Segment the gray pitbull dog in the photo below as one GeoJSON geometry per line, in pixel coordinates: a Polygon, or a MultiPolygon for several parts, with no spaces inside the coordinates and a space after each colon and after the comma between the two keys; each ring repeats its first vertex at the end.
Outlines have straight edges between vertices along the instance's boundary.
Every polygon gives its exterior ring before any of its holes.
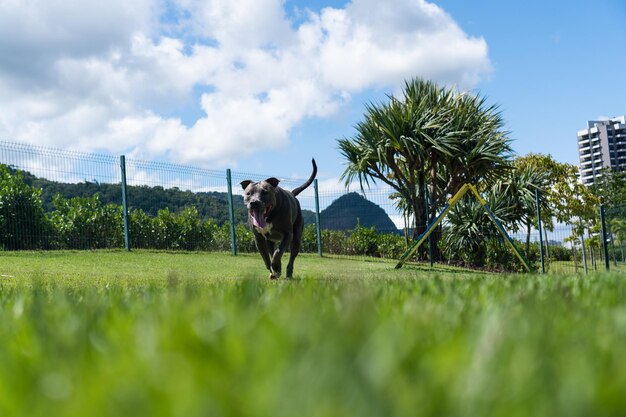
{"type": "Polygon", "coordinates": [[[295,197],[312,183],[317,173],[317,167],[314,159],[312,160],[313,170],[311,176],[306,182],[292,191],[286,190],[278,186],[279,180],[273,177],[259,182],[248,180],[242,181],[240,184],[244,190],[244,202],[248,210],[250,224],[253,231],[256,245],[270,274],[270,279],[277,279],[281,274],[281,259],[287,248],[290,247],[290,256],[286,271],[286,277],[291,279],[293,272],[293,266],[295,259],[299,252],[304,225],[300,204],[295,197]]]}

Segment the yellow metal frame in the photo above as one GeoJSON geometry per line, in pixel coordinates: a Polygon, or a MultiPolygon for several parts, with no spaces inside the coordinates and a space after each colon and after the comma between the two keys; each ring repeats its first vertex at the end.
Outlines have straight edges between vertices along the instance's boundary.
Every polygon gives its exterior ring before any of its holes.
{"type": "Polygon", "coordinates": [[[409,257],[413,255],[416,251],[448,213],[467,192],[471,191],[486,211],[489,217],[494,223],[499,232],[505,239],[515,254],[527,270],[531,273],[532,269],[519,251],[515,244],[488,206],[486,202],[481,196],[473,184],[464,184],[459,190],[447,203],[443,210],[432,223],[428,226],[426,230],[417,240],[401,257],[398,263],[395,267],[397,269],[402,267],[409,257]]]}

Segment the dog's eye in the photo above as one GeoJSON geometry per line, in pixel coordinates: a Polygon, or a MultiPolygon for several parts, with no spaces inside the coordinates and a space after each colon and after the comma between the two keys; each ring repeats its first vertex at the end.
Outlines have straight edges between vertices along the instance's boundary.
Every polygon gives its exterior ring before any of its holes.
{"type": "Polygon", "coordinates": [[[249,196],[251,195],[251,192],[247,191],[249,192],[246,192],[246,195],[249,196]]]}

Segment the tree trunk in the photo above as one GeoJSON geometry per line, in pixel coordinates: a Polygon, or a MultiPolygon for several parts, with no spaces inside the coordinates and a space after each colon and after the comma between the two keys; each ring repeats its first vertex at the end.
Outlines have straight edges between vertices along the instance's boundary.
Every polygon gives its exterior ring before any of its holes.
{"type": "MultiPolygon", "coordinates": [[[[426,230],[427,224],[427,220],[425,202],[423,196],[416,196],[411,203],[414,213],[414,217],[415,223],[413,226],[413,241],[416,241],[419,236],[426,230]]],[[[418,250],[417,255],[418,259],[424,260],[426,255],[426,245],[422,244],[418,250]]]]}
{"type": "MultiPolygon", "coordinates": [[[[428,216],[429,224],[436,218],[438,205],[437,203],[439,198],[441,197],[437,188],[437,171],[438,155],[435,153],[431,153],[431,189],[430,212],[428,216]]],[[[430,253],[432,253],[433,260],[439,261],[443,261],[443,257],[438,244],[442,237],[442,228],[440,224],[432,232],[431,237],[432,235],[431,241],[432,247],[430,253]]]]}

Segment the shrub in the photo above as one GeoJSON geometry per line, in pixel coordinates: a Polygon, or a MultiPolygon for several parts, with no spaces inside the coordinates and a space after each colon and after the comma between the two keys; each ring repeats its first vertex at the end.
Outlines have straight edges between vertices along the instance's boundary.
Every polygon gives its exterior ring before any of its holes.
{"type": "Polygon", "coordinates": [[[508,244],[501,239],[491,239],[486,242],[485,260],[484,265],[488,269],[493,270],[516,271],[520,272],[525,269],[508,244]]]}
{"type": "Polygon", "coordinates": [[[395,259],[399,259],[402,254],[407,250],[407,246],[404,237],[400,235],[396,234],[383,234],[378,236],[378,251],[379,255],[383,258],[395,259]]]}
{"type": "Polygon", "coordinates": [[[301,252],[310,253],[317,253],[317,230],[315,224],[310,224],[304,228],[301,246],[301,252]]]}
{"type": "Polygon", "coordinates": [[[153,223],[153,218],[140,209],[136,209],[129,212],[129,224],[131,244],[133,248],[143,249],[152,248],[154,247],[156,236],[155,226],[153,223]]]}
{"type": "Polygon", "coordinates": [[[201,228],[201,234],[202,238],[197,248],[197,249],[210,251],[211,250],[216,250],[216,237],[219,229],[216,223],[213,219],[208,219],[202,223],[201,228]]]}
{"type": "Polygon", "coordinates": [[[176,249],[191,250],[196,250],[200,247],[203,240],[204,240],[202,224],[197,209],[194,207],[186,207],[175,216],[176,231],[175,242],[176,249]]]}
{"type": "Polygon", "coordinates": [[[21,172],[13,170],[3,164],[0,164],[0,248],[11,250],[48,248],[48,240],[52,231],[40,200],[41,190],[27,185],[23,180],[21,172]]]}
{"type": "Polygon", "coordinates": [[[342,231],[325,229],[321,231],[322,249],[322,253],[338,254],[343,255],[348,254],[346,241],[348,236],[342,231]]]}
{"type": "Polygon", "coordinates": [[[548,249],[549,255],[550,260],[555,261],[572,261],[573,257],[572,250],[563,246],[559,245],[551,245],[546,249],[548,249]]]}
{"type": "Polygon", "coordinates": [[[59,247],[69,249],[94,249],[122,247],[124,239],[121,207],[114,204],[103,205],[99,199],[98,193],[91,197],[78,197],[66,199],[57,194],[53,200],[55,211],[51,213],[50,217],[52,225],[56,231],[59,247]]]}
{"type": "Polygon", "coordinates": [[[358,224],[349,236],[347,240],[348,252],[353,255],[362,255],[375,257],[379,256],[378,247],[378,237],[374,226],[370,227],[365,227],[358,224]]]}
{"type": "MultiPolygon", "coordinates": [[[[238,251],[249,253],[257,251],[256,245],[254,239],[254,235],[247,225],[240,223],[235,225],[235,231],[237,246],[238,251]]],[[[230,238],[229,240],[229,248],[230,246],[230,238]]]]}

